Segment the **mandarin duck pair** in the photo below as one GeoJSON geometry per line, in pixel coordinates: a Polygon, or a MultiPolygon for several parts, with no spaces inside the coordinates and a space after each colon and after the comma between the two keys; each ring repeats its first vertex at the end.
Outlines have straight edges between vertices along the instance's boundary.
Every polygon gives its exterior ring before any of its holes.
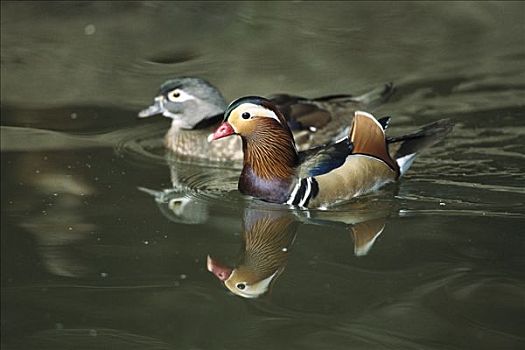
{"type": "MultiPolygon", "coordinates": [[[[243,158],[242,146],[240,138],[232,138],[209,143],[207,138],[222,122],[227,103],[219,90],[207,81],[197,77],[180,77],[163,83],[152,105],[140,112],[139,117],[144,118],[159,114],[172,119],[171,127],[165,136],[164,143],[172,159],[193,162],[199,161],[229,163],[234,166],[241,166],[243,158]]],[[[381,87],[359,96],[345,94],[325,96],[311,99],[287,94],[274,94],[268,99],[280,110],[293,135],[297,149],[301,151],[332,142],[344,136],[351,121],[353,112],[358,109],[373,109],[390,98],[394,91],[393,84],[386,84],[381,87]]]]}
{"type": "MultiPolygon", "coordinates": [[[[419,130],[400,137],[387,137],[385,131],[391,118],[375,119],[370,113],[355,110],[351,123],[342,115],[357,103],[372,104],[391,94],[392,87],[388,85],[381,93],[371,92],[356,99],[348,95],[329,96],[311,100],[287,95],[279,95],[271,99],[255,96],[242,97],[231,103],[224,113],[224,120],[212,135],[208,133],[217,125],[225,101],[216,88],[203,80],[196,78],[179,78],[163,84],[154,104],[138,114],[142,117],[160,113],[173,119],[172,126],[166,137],[166,145],[183,156],[188,149],[210,160],[235,160],[239,157],[235,149],[225,145],[204,147],[210,141],[217,143],[227,136],[240,135],[243,165],[237,188],[242,193],[269,202],[307,208],[325,208],[363,194],[369,193],[399,179],[409,168],[418,152],[440,141],[452,130],[453,124],[449,119],[443,119],[425,126],[419,130]],[[300,133],[307,133],[307,142],[300,142],[300,133]],[[318,140],[322,145],[314,146],[312,139],[318,140]],[[184,146],[176,147],[183,138],[184,146]],[[305,150],[299,151],[298,141],[305,150]],[[278,105],[289,114],[284,114],[278,105]]],[[[239,142],[239,138],[229,138],[239,142]]]]}

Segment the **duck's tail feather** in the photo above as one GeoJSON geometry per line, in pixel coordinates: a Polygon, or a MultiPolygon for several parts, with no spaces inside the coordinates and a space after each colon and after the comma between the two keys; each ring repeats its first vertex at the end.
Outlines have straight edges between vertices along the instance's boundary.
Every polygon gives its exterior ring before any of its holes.
{"type": "Polygon", "coordinates": [[[426,148],[430,147],[442,140],[445,136],[449,134],[453,128],[454,124],[450,119],[443,119],[424,126],[419,130],[406,135],[395,137],[388,137],[387,141],[389,152],[392,158],[395,159],[399,166],[401,175],[405,173],[411,165],[417,153],[426,148]]]}

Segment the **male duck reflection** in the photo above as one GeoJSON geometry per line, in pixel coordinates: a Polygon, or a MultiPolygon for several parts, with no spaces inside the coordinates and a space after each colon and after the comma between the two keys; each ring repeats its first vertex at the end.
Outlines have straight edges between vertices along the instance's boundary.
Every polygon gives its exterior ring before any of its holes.
{"type": "Polygon", "coordinates": [[[365,112],[355,112],[351,130],[348,135],[336,143],[326,146],[321,146],[299,154],[290,129],[282,113],[270,100],[255,96],[247,96],[232,102],[226,111],[223,124],[216,130],[211,139],[215,140],[236,134],[241,136],[244,154],[243,167],[238,184],[240,192],[269,202],[313,208],[323,208],[373,191],[390,182],[394,182],[408,170],[418,151],[436,143],[452,130],[451,120],[444,119],[425,126],[418,131],[399,137],[387,138],[384,131],[390,118],[377,119],[365,112]]]}
{"type": "MultiPolygon", "coordinates": [[[[238,263],[233,268],[221,263],[209,256],[207,260],[207,267],[230,291],[239,296],[247,298],[257,298],[267,293],[277,278],[284,270],[293,244],[295,240],[298,224],[297,218],[291,211],[267,211],[247,209],[243,222],[243,242],[238,263]]],[[[373,219],[361,217],[360,220],[367,220],[349,226],[354,243],[354,255],[359,256],[366,255],[385,227],[386,217],[374,218],[373,219]]],[[[337,223],[331,222],[332,226],[337,223]]],[[[328,222],[323,222],[324,226],[328,222]]]]}
{"type": "MultiPolygon", "coordinates": [[[[221,93],[207,81],[196,77],[180,77],[166,82],[160,86],[160,91],[153,104],[137,114],[142,118],[160,114],[173,119],[171,127],[165,137],[165,146],[181,159],[201,159],[214,162],[241,162],[243,158],[240,139],[236,138],[221,141],[214,144],[209,144],[206,139],[222,121],[224,112],[227,105],[221,93]]],[[[382,87],[360,96],[344,95],[337,95],[325,96],[312,99],[284,94],[273,95],[270,99],[281,111],[293,135],[298,149],[303,150],[330,142],[340,137],[351,120],[352,112],[358,109],[371,109],[388,99],[394,93],[393,84],[387,84],[382,87]]]]}

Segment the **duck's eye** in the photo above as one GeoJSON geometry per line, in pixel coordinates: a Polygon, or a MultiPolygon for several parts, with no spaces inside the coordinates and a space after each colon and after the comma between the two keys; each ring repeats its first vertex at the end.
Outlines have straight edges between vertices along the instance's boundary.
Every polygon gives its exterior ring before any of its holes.
{"type": "Polygon", "coordinates": [[[246,286],[244,283],[238,283],[236,286],[238,289],[243,290],[247,287],[246,286]]]}
{"type": "Polygon", "coordinates": [[[175,102],[181,95],[180,91],[179,90],[175,90],[171,92],[170,92],[168,96],[169,100],[175,102]]]}
{"type": "Polygon", "coordinates": [[[241,113],[243,114],[241,115],[243,119],[249,119],[251,116],[249,112],[243,112],[245,113],[241,113]]]}

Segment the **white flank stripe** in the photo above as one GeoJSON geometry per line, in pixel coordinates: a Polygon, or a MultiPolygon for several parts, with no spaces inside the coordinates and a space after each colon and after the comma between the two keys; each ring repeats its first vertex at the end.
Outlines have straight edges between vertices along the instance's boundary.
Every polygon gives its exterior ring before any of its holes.
{"type": "Polygon", "coordinates": [[[311,190],[311,184],[312,180],[311,177],[309,177],[305,180],[307,180],[307,186],[303,197],[299,203],[299,206],[303,206],[309,197],[311,190]]]}
{"type": "Polygon", "coordinates": [[[298,181],[290,195],[289,199],[286,203],[286,204],[291,205],[294,200],[297,193],[300,187],[301,182],[299,181],[298,181]]]}

